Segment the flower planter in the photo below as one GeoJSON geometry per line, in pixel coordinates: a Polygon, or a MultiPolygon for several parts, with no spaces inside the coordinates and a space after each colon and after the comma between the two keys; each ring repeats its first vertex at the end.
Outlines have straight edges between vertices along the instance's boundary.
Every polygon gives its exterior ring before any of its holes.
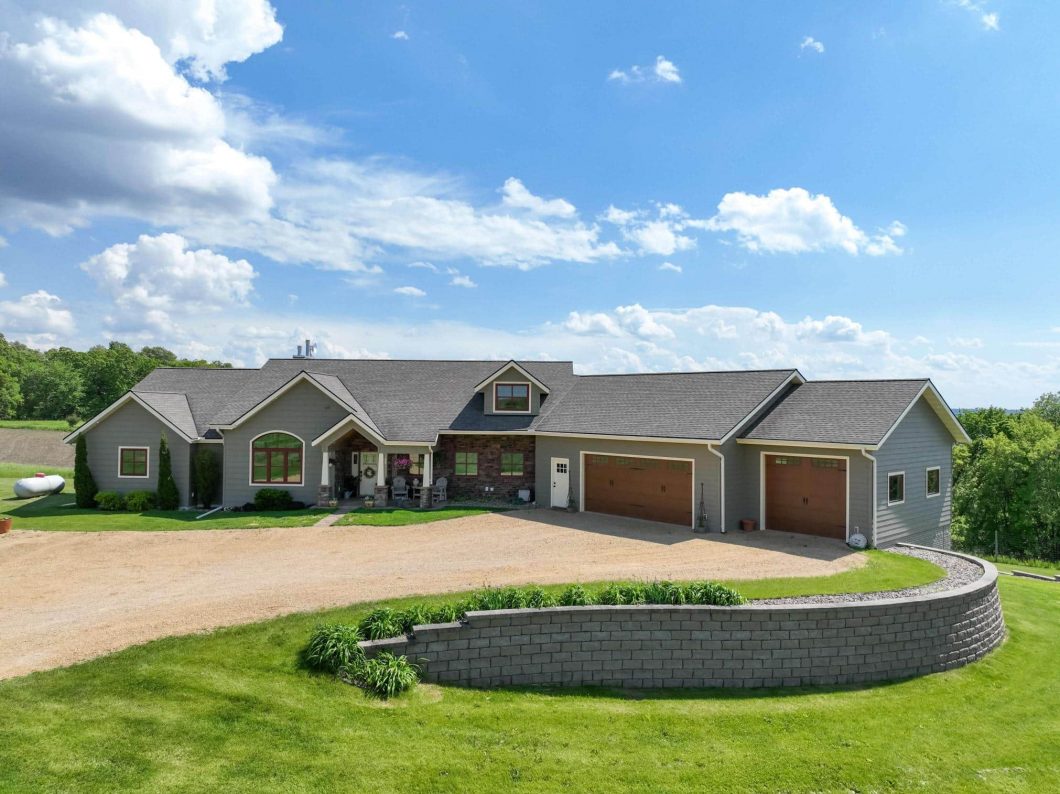
{"type": "Polygon", "coordinates": [[[757,530],[757,522],[753,519],[742,519],[740,522],[740,527],[742,531],[749,532],[757,530]]]}
{"type": "Polygon", "coordinates": [[[5,534],[9,532],[12,528],[13,519],[9,517],[0,518],[0,534],[5,534]]]}

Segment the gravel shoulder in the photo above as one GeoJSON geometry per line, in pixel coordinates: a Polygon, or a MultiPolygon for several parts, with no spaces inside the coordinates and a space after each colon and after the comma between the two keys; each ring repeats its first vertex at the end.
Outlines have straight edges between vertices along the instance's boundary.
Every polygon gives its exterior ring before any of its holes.
{"type": "Polygon", "coordinates": [[[313,527],[243,530],[89,533],[16,531],[0,537],[0,579],[4,584],[4,608],[0,612],[0,679],[66,665],[161,637],[199,632],[289,614],[384,598],[465,590],[487,585],[663,578],[743,579],[830,575],[861,566],[865,559],[834,541],[768,532],[745,535],[695,535],[680,527],[592,514],[533,510],[459,518],[439,523],[398,527],[313,527]]]}

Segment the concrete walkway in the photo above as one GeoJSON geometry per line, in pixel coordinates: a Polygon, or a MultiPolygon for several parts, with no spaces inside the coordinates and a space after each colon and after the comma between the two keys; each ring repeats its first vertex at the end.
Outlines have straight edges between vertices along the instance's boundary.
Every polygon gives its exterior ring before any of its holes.
{"type": "Polygon", "coordinates": [[[571,514],[541,509],[489,514],[405,527],[331,526],[275,529],[150,532],[62,532],[16,531],[0,537],[0,582],[4,582],[4,604],[0,614],[0,677],[8,677],[76,662],[156,638],[265,619],[277,615],[398,596],[473,589],[479,586],[623,579],[757,578],[832,574],[861,565],[864,559],[837,541],[777,533],[696,535],[681,527],[592,514],[571,514]]]}

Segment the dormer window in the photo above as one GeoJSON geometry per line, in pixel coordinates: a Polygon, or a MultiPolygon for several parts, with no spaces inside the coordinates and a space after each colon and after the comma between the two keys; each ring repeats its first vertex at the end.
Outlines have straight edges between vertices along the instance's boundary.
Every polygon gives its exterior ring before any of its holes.
{"type": "Polygon", "coordinates": [[[494,383],[494,412],[521,412],[525,413],[530,411],[530,383],[494,383]]]}

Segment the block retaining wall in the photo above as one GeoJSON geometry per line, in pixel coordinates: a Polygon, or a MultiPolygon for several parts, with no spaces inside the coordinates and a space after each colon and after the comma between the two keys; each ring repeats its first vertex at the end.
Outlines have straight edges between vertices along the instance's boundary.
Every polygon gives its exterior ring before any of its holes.
{"type": "Polygon", "coordinates": [[[596,686],[646,688],[693,687],[764,687],[851,684],[912,677],[958,667],[978,659],[1003,642],[1005,630],[996,584],[997,572],[992,564],[969,557],[984,569],[979,580],[958,589],[914,597],[834,604],[748,605],[737,607],[683,606],[598,606],[470,612],[464,622],[419,626],[409,636],[361,643],[370,656],[386,649],[420,664],[423,680],[477,687],[522,686],[596,686]]]}

